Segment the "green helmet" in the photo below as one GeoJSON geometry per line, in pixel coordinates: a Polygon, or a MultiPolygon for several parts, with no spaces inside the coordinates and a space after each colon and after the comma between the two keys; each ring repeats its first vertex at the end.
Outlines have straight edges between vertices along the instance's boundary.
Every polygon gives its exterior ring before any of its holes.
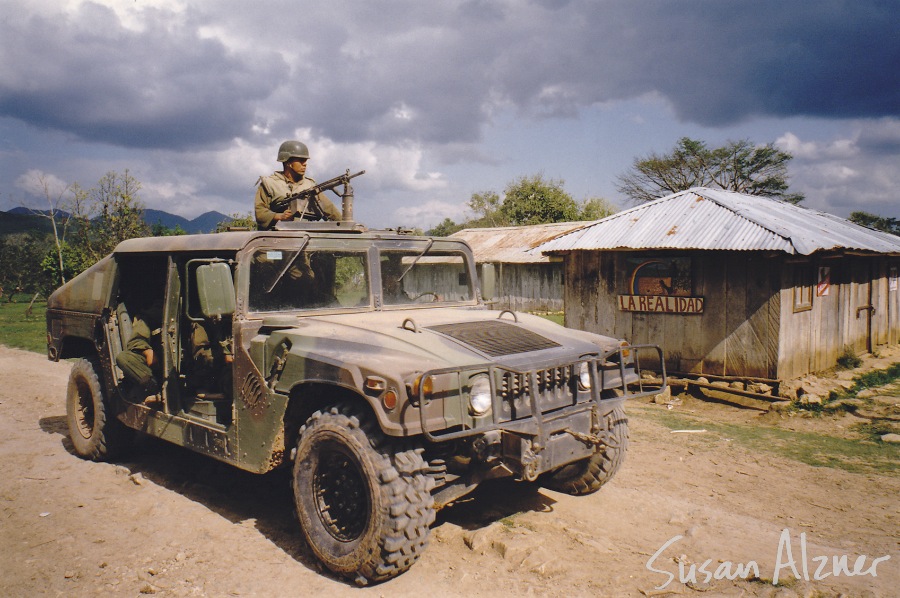
{"type": "Polygon", "coordinates": [[[287,162],[291,158],[309,158],[309,154],[307,146],[302,142],[294,140],[289,140],[283,142],[279,148],[277,161],[281,163],[287,162]]]}

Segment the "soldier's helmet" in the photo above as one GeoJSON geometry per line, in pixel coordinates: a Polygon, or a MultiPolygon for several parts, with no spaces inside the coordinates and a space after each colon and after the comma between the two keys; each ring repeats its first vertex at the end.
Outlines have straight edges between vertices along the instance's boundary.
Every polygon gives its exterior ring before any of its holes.
{"type": "Polygon", "coordinates": [[[309,158],[309,154],[307,146],[302,142],[294,140],[289,140],[282,143],[279,148],[277,161],[281,163],[287,162],[290,158],[309,158]]]}

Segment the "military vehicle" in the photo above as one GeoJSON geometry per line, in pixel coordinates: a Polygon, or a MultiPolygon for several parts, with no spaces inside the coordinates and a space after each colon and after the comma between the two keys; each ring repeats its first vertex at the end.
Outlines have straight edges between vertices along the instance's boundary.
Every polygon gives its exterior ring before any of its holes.
{"type": "Polygon", "coordinates": [[[436,510],[466,495],[486,480],[508,476],[579,496],[594,492],[613,477],[623,462],[628,444],[624,400],[658,391],[641,387],[639,362],[662,365],[662,352],[655,346],[629,346],[625,341],[569,329],[538,316],[488,308],[483,298],[471,249],[459,239],[413,236],[398,230],[371,230],[350,220],[330,223],[279,223],[278,229],[125,240],[109,255],[51,294],[47,314],[49,360],[74,359],[67,391],[67,419],[74,451],[90,460],[114,460],[136,430],[258,474],[282,467],[292,468],[292,490],[302,532],[313,553],[330,569],[361,584],[386,580],[407,570],[425,550],[436,510]],[[116,362],[129,347],[138,314],[148,322],[158,354],[154,385],[144,388],[131,382],[116,362]],[[201,351],[212,352],[213,376],[196,358],[201,351]],[[209,341],[199,350],[193,342],[200,327],[209,341]]]}

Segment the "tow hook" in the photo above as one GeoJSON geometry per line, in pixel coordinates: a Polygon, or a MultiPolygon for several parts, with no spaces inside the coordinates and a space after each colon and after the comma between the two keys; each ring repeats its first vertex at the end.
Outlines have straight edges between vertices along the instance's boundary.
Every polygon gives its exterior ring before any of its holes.
{"type": "Polygon", "coordinates": [[[575,431],[567,428],[562,431],[569,434],[578,440],[586,444],[601,447],[617,448],[617,443],[607,431],[602,431],[597,434],[588,434],[575,431]]]}

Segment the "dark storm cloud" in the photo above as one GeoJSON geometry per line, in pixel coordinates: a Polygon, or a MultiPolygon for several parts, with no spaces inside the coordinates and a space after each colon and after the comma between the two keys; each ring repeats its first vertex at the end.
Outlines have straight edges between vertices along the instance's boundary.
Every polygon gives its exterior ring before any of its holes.
{"type": "Polygon", "coordinates": [[[612,36],[622,44],[622,56],[638,56],[637,60],[624,58],[629,67],[643,74],[640,79],[621,78],[626,93],[653,88],[669,99],[683,118],[705,125],[721,125],[760,115],[782,117],[802,115],[829,118],[870,118],[896,114],[900,103],[900,38],[897,34],[897,5],[895,1],[725,2],[718,0],[700,0],[692,2],[631,2],[619,17],[634,26],[634,35],[612,36]],[[642,51],[642,46],[649,46],[650,52],[642,51]]]}
{"type": "Polygon", "coordinates": [[[308,53],[282,91],[302,100],[284,113],[285,123],[299,120],[338,140],[380,139],[386,141],[409,139],[434,143],[475,141],[496,110],[509,108],[534,117],[573,117],[585,106],[653,93],[666,98],[683,121],[719,127],[761,116],[775,117],[808,116],[830,119],[869,118],[896,115],[900,102],[900,51],[895,2],[831,0],[820,2],[702,0],[603,2],[592,0],[508,2],[469,1],[452,5],[415,2],[376,3],[363,6],[341,3],[309,9],[304,15],[307,20],[328,25],[307,35],[308,53]],[[345,8],[349,18],[334,19],[345,8]]]}
{"type": "Polygon", "coordinates": [[[258,83],[260,77],[270,76],[279,62],[274,56],[244,58],[233,53],[216,40],[200,38],[189,11],[179,15],[152,10],[142,12],[141,32],[127,29],[110,9],[93,4],[84,4],[76,13],[39,15],[9,19],[3,29],[0,50],[5,57],[0,76],[0,113],[30,124],[72,133],[83,139],[130,147],[164,147],[177,149],[229,140],[247,130],[253,122],[255,104],[270,92],[258,83]]]}
{"type": "Polygon", "coordinates": [[[136,7],[141,30],[125,27],[113,11],[87,2],[65,13],[11,17],[0,28],[0,115],[74,134],[84,139],[134,147],[186,148],[258,135],[279,137],[299,128],[311,128],[314,135],[342,142],[454,144],[478,142],[482,131],[501,112],[540,118],[570,118],[591,105],[655,94],[669,101],[680,120],[719,127],[756,117],[810,116],[835,119],[895,116],[900,105],[900,39],[897,32],[896,1],[867,1],[589,0],[471,0],[436,3],[416,1],[303,3],[279,1],[258,5],[240,0],[196,1],[181,11],[136,7]]]}
{"type": "Polygon", "coordinates": [[[670,102],[681,119],[705,125],[727,125],[755,116],[787,117],[801,115],[828,118],[870,118],[896,114],[900,105],[900,39],[896,1],[826,1],[822,2],[690,0],[671,2],[636,0],[628,2],[596,2],[586,1],[563,4],[558,10],[535,10],[530,23],[515,24],[516,15],[507,15],[507,24],[520,33],[518,42],[507,38],[494,60],[507,62],[505,69],[496,70],[502,90],[520,106],[539,112],[569,112],[567,105],[583,106],[596,102],[631,98],[646,93],[659,93],[670,102]]]}

